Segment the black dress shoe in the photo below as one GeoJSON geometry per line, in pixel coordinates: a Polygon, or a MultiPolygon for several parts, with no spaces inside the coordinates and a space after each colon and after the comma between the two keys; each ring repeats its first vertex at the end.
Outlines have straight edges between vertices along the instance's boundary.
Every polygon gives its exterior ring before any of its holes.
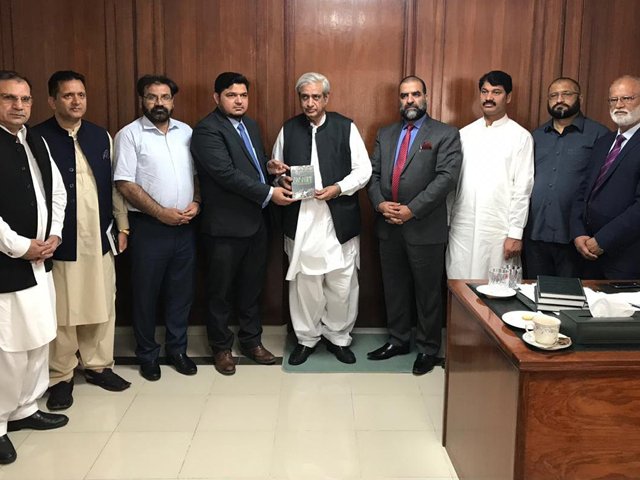
{"type": "Polygon", "coordinates": [[[373,351],[367,353],[367,358],[370,360],[383,360],[391,358],[397,355],[402,355],[407,354],[411,351],[409,345],[394,345],[386,342],[383,346],[373,351]]]}
{"type": "Polygon", "coordinates": [[[298,344],[294,349],[291,354],[288,361],[289,365],[299,365],[305,362],[310,355],[315,351],[315,347],[308,347],[301,344],[298,344]]]}
{"type": "Polygon", "coordinates": [[[431,371],[438,362],[437,357],[423,353],[418,353],[415,361],[413,367],[413,375],[423,375],[431,371]]]}
{"type": "Polygon", "coordinates": [[[334,354],[339,361],[346,364],[352,364],[356,363],[356,358],[352,350],[347,346],[339,346],[327,341],[326,344],[328,351],[334,354]]]}
{"type": "Polygon", "coordinates": [[[64,410],[72,406],[73,402],[72,392],[74,383],[72,378],[69,382],[62,381],[48,388],[49,395],[46,404],[47,409],[51,411],[64,410]]]}
{"type": "Polygon", "coordinates": [[[17,457],[17,454],[15,449],[7,434],[0,436],[0,465],[9,464],[15,461],[17,457]]]}
{"type": "Polygon", "coordinates": [[[186,353],[181,353],[174,355],[167,355],[167,362],[175,367],[176,371],[184,375],[195,375],[197,372],[197,367],[195,363],[188,357],[186,353]]]}
{"type": "Polygon", "coordinates": [[[158,361],[154,359],[154,361],[142,363],[140,366],[140,373],[146,380],[151,381],[158,381],[161,377],[161,370],[158,361]]]}
{"type": "Polygon", "coordinates": [[[33,414],[25,418],[8,422],[7,427],[8,432],[12,432],[24,429],[43,430],[48,430],[62,427],[67,424],[69,419],[66,415],[49,413],[38,410],[33,414]]]}
{"type": "Polygon", "coordinates": [[[84,370],[85,378],[88,383],[96,385],[108,391],[122,391],[130,387],[131,383],[118,375],[110,368],[105,368],[100,372],[93,370],[84,370]]]}

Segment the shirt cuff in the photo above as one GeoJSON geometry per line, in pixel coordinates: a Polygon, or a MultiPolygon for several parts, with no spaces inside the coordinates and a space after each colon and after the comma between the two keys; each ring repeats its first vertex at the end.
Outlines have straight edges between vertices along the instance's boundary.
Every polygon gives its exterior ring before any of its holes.
{"type": "Polygon", "coordinates": [[[523,228],[517,227],[510,227],[508,231],[507,237],[518,240],[521,240],[523,235],[523,228]]]}
{"type": "Polygon", "coordinates": [[[262,204],[262,208],[265,208],[269,203],[272,197],[274,189],[274,187],[270,187],[269,193],[268,194],[266,198],[262,204]]]}
{"type": "Polygon", "coordinates": [[[12,249],[6,252],[9,257],[14,258],[19,258],[25,255],[31,245],[31,240],[25,237],[18,236],[13,243],[12,249]]]}

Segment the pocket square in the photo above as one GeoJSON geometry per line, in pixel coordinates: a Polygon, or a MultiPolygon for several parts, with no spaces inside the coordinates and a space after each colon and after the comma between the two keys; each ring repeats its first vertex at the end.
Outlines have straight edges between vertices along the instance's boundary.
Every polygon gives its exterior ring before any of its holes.
{"type": "Polygon", "coordinates": [[[420,151],[425,150],[432,150],[433,147],[431,143],[432,142],[426,141],[422,143],[420,147],[420,151]]]}

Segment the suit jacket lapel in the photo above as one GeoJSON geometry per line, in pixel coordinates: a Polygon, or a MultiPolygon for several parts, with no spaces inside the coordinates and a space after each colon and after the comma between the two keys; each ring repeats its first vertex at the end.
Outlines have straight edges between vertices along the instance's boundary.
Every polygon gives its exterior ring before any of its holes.
{"type": "Polygon", "coordinates": [[[426,118],[421,127],[418,131],[416,135],[408,153],[408,157],[404,169],[406,170],[407,167],[411,162],[423,143],[426,139],[428,134],[429,126],[429,118],[426,118]]]}
{"type": "MultiPolygon", "coordinates": [[[[632,139],[627,140],[618,156],[613,163],[609,168],[606,173],[602,181],[601,186],[598,190],[601,190],[604,185],[627,155],[635,148],[640,144],[640,135],[638,135],[638,131],[630,138],[632,139]]],[[[614,142],[617,132],[612,134],[612,138],[609,146],[614,142]]],[[[591,186],[593,187],[597,178],[597,174],[591,186]]],[[[608,149],[605,155],[605,159],[609,152],[608,149]]]]}
{"type": "MultiPolygon", "coordinates": [[[[248,162],[255,169],[256,167],[251,155],[246,146],[238,131],[225,115],[218,109],[217,111],[223,126],[241,149],[244,153],[248,162]]],[[[253,144],[255,145],[255,142],[245,124],[245,129],[250,137],[253,144]]]]}
{"type": "Polygon", "coordinates": [[[389,171],[390,172],[389,179],[389,185],[391,185],[391,178],[393,174],[394,164],[395,163],[397,146],[402,132],[402,122],[399,122],[392,130],[390,136],[389,142],[387,142],[388,148],[389,149],[385,157],[387,159],[389,171]]]}

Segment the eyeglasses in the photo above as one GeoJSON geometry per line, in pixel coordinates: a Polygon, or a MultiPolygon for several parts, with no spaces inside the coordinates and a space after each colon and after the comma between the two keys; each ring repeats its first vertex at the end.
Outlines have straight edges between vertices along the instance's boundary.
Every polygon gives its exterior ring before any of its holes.
{"type": "Polygon", "coordinates": [[[158,102],[163,103],[167,103],[171,101],[173,97],[169,94],[164,94],[160,96],[155,95],[151,94],[148,94],[144,96],[143,97],[144,100],[150,103],[156,103],[158,102]]]}
{"type": "Polygon", "coordinates": [[[3,103],[8,104],[14,104],[20,101],[24,105],[32,105],[33,96],[22,96],[18,97],[18,96],[12,94],[0,93],[0,99],[3,103]]]}
{"type": "Polygon", "coordinates": [[[578,92],[568,91],[561,91],[559,92],[553,92],[548,94],[548,99],[551,100],[555,100],[561,97],[568,98],[573,97],[579,95],[579,93],[578,92]]]}
{"type": "Polygon", "coordinates": [[[609,105],[611,106],[615,106],[618,102],[622,102],[623,104],[627,105],[633,102],[640,95],[633,95],[633,96],[611,97],[610,96],[607,100],[609,105]]]}

